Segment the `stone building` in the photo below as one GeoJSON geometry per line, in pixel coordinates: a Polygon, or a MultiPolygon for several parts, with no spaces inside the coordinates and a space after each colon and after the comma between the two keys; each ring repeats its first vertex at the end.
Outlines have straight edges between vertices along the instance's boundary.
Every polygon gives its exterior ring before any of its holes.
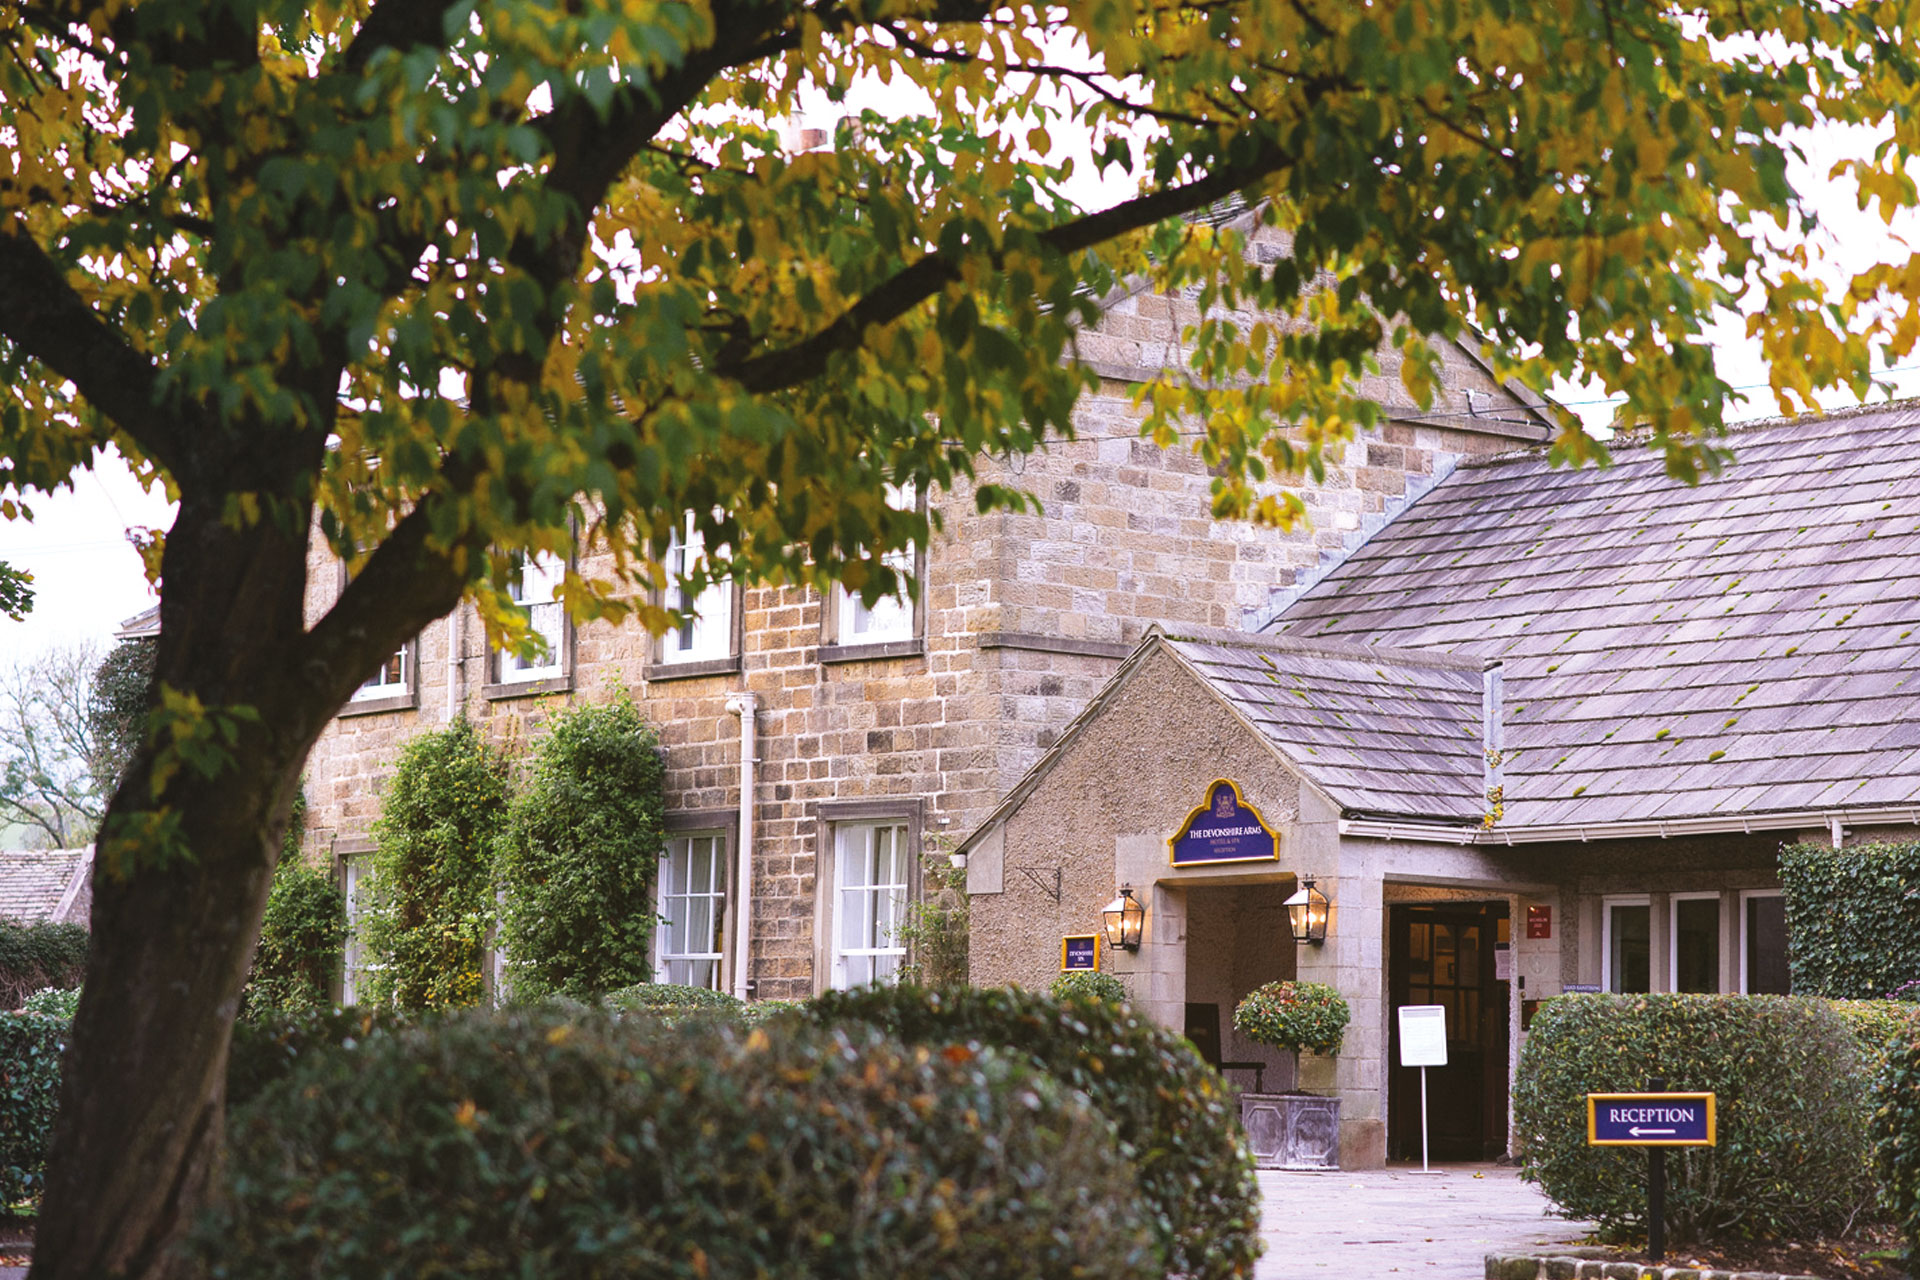
{"type": "MultiPolygon", "coordinates": [[[[1389,366],[1368,389],[1388,407],[1388,422],[1329,461],[1325,483],[1303,491],[1311,527],[1284,534],[1210,519],[1208,471],[1191,450],[1163,450],[1139,438],[1134,386],[1178,358],[1192,303],[1136,290],[1111,299],[1097,328],[1080,336],[1079,355],[1102,379],[1076,411],[1077,438],[1021,460],[985,463],[981,478],[1023,487],[1044,501],[1044,514],[975,514],[969,492],[933,495],[946,514],[946,530],[919,555],[919,601],[866,609],[843,597],[790,587],[719,589],[700,602],[701,624],[656,641],[634,626],[568,625],[553,605],[531,604],[534,622],[555,638],[553,663],[534,668],[488,651],[474,611],[463,607],[395,656],[319,740],[308,765],[308,854],[332,859],[351,888],[357,882],[383,787],[403,740],[464,710],[505,744],[525,744],[554,705],[628,688],[663,736],[673,834],[663,879],[660,975],[764,997],[794,997],[892,972],[902,955],[889,930],[919,887],[921,854],[945,850],[982,820],[1110,676],[1150,626],[1236,628],[1265,619],[1276,588],[1308,581],[1463,460],[1542,440],[1547,428],[1529,403],[1499,384],[1473,350],[1448,347],[1444,394],[1416,414],[1389,366]]],[[[315,550],[311,612],[323,610],[341,574],[315,550]]],[[[537,565],[524,585],[529,603],[550,597],[537,565]]]]}
{"type": "Polygon", "coordinates": [[[1418,1072],[1396,1064],[1399,1007],[1445,1007],[1449,1065],[1432,1071],[1432,1149],[1439,1158],[1483,1158],[1508,1149],[1509,1081],[1534,1003],[1576,987],[1619,992],[1785,992],[1785,920],[1776,865],[1782,842],[1915,839],[1920,823],[1920,458],[1912,446],[1920,408],[1897,406],[1749,427],[1732,439],[1736,462],[1693,488],[1670,479],[1654,449],[1621,446],[1611,469],[1555,470],[1539,450],[1466,462],[1305,590],[1282,589],[1259,633],[1172,625],[1148,635],[1066,731],[966,842],[975,981],[1045,983],[1060,969],[1060,938],[1098,930],[1103,904],[1125,886],[1146,906],[1142,943],[1110,964],[1155,1017],[1212,1044],[1239,1084],[1285,1087],[1293,1066],[1232,1034],[1231,1008],[1257,984],[1285,977],[1331,983],[1354,1014],[1340,1054],[1303,1061],[1301,1083],[1340,1098],[1340,1163],[1358,1168],[1420,1153],[1418,1072]],[[1175,841],[1226,786],[1278,839],[1195,865],[1174,859],[1175,841]],[[1296,942],[1280,905],[1309,878],[1331,903],[1325,940],[1296,942]]]}

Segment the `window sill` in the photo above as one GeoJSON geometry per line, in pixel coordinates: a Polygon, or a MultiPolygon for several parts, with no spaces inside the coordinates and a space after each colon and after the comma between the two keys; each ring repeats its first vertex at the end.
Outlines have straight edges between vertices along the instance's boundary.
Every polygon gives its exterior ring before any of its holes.
{"type": "Polygon", "coordinates": [[[739,654],[724,657],[683,661],[671,661],[655,660],[647,665],[645,677],[649,683],[716,675],[737,673],[743,668],[739,654]]]}
{"type": "Polygon", "coordinates": [[[572,687],[571,675],[563,675],[523,681],[509,681],[483,685],[482,696],[489,701],[497,701],[570,692],[572,687]]]}
{"type": "Polygon", "coordinates": [[[925,641],[921,638],[848,645],[821,645],[817,655],[819,663],[828,664],[918,656],[924,655],[926,651],[925,641]]]}
{"type": "Polygon", "coordinates": [[[345,718],[404,710],[417,710],[417,696],[410,691],[402,694],[350,701],[336,713],[336,718],[345,718]]]}

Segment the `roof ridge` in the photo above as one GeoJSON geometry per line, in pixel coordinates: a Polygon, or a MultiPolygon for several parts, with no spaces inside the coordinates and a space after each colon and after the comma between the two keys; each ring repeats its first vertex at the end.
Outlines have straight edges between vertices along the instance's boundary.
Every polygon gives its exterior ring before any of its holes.
{"type": "Polygon", "coordinates": [[[1176,630],[1157,628],[1169,642],[1185,642],[1264,651],[1293,653],[1337,659],[1393,665],[1480,672],[1488,663],[1479,657],[1463,657],[1426,650],[1402,649],[1307,639],[1272,634],[1210,628],[1183,628],[1176,630]]]}

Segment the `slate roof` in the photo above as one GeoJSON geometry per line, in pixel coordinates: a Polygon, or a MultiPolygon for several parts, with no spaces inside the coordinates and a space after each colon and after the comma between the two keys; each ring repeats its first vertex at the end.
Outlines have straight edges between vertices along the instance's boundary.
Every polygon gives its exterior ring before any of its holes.
{"type": "MultiPolygon", "coordinates": [[[[1729,439],[1736,462],[1693,488],[1666,477],[1660,456],[1646,447],[1618,447],[1610,470],[1552,468],[1539,452],[1462,466],[1289,607],[1268,629],[1282,635],[1502,660],[1505,689],[1505,827],[1654,820],[1920,804],[1920,408],[1910,404],[1747,427],[1729,439]]],[[[1393,736],[1357,748],[1360,773],[1388,773],[1405,751],[1393,736]]]]}
{"type": "Polygon", "coordinates": [[[31,923],[64,917],[57,914],[62,906],[72,902],[69,891],[90,865],[92,850],[91,846],[77,849],[42,851],[0,851],[0,917],[31,923]]]}
{"type": "Polygon", "coordinates": [[[1478,822],[1484,814],[1481,663],[1420,654],[1394,655],[1352,646],[1307,646],[1217,635],[1203,639],[1169,636],[1169,645],[1313,783],[1352,810],[1446,821],[1478,822]]]}

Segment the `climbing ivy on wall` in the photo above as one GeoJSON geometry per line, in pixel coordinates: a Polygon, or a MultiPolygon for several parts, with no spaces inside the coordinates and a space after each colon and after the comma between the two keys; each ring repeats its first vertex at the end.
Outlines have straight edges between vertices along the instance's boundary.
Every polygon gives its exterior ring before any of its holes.
{"type": "Polygon", "coordinates": [[[517,1000],[556,994],[585,998],[646,981],[652,975],[648,952],[656,921],[655,878],[664,843],[663,766],[655,733],[624,691],[607,705],[578,705],[557,716],[547,737],[539,744],[528,779],[513,801],[495,853],[509,989],[517,1000]]]}
{"type": "Polygon", "coordinates": [[[1781,851],[1779,869],[1787,917],[1792,988],[1795,994],[1866,1000],[1889,995],[1920,980],[1920,843],[1858,845],[1838,850],[1816,845],[1786,846],[1781,851]]]}
{"type": "Polygon", "coordinates": [[[413,1010],[481,1004],[485,994],[484,964],[488,935],[494,919],[492,849],[505,819],[508,775],[501,759],[463,715],[443,729],[422,733],[407,743],[383,798],[381,813],[373,827],[371,903],[365,923],[364,943],[373,962],[367,979],[371,1002],[413,1010]]]}
{"type": "Polygon", "coordinates": [[[242,1015],[255,1018],[328,1007],[348,930],[345,895],[330,873],[306,863],[300,854],[307,800],[303,789],[296,797],[263,920],[261,936],[243,995],[242,1015]]]}

